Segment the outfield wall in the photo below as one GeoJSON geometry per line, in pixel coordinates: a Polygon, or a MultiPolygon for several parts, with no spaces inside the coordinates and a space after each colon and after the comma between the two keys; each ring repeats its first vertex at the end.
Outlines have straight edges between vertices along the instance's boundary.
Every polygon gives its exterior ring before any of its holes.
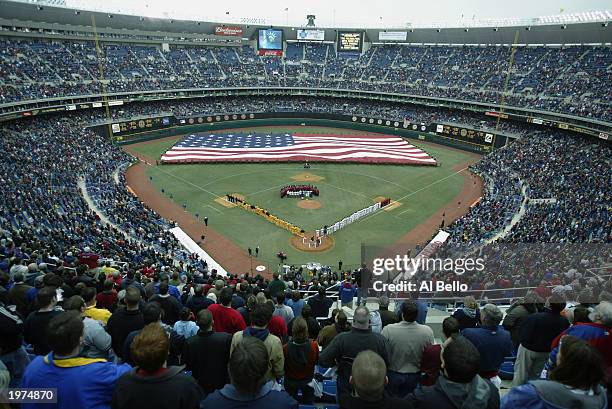
{"type": "Polygon", "coordinates": [[[266,113],[234,114],[188,117],[182,118],[171,116],[145,117],[128,121],[102,124],[91,127],[100,135],[115,139],[118,144],[129,144],[172,136],[192,133],[209,132],[220,130],[272,126],[313,126],[341,128],[397,135],[410,139],[425,141],[482,154],[504,146],[511,138],[505,135],[491,133],[466,127],[437,124],[426,125],[406,123],[378,118],[369,118],[357,116],[310,113],[307,118],[303,113],[284,112],[286,113],[266,113]]]}

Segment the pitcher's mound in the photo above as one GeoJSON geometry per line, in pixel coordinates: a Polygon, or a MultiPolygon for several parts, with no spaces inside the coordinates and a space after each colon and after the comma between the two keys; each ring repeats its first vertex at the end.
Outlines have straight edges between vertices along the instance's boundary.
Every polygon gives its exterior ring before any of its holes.
{"type": "Polygon", "coordinates": [[[321,203],[319,201],[315,200],[299,200],[297,204],[298,207],[305,209],[318,209],[321,207],[321,203]]]}
{"type": "Polygon", "coordinates": [[[310,237],[314,236],[314,233],[305,233],[306,239],[295,235],[290,238],[290,244],[296,249],[305,252],[323,252],[328,250],[334,247],[335,241],[332,236],[321,237],[321,244],[315,247],[314,242],[310,241],[310,237]]]}

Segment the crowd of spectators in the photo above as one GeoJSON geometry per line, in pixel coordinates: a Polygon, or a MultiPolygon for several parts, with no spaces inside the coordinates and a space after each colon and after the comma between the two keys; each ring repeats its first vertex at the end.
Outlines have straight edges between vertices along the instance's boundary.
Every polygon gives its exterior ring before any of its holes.
{"type": "MultiPolygon", "coordinates": [[[[0,218],[9,237],[21,242],[34,243],[46,256],[63,257],[66,253],[77,254],[85,247],[97,248],[101,257],[135,263],[171,264],[177,260],[192,269],[206,270],[206,261],[190,258],[167,230],[173,223],[160,217],[127,191],[123,172],[132,159],[116,147],[85,127],[103,119],[105,113],[93,111],[52,117],[31,118],[11,123],[3,128],[0,143],[6,154],[0,162],[5,201],[0,211],[0,218]],[[95,205],[112,224],[104,223],[80,194],[82,185],[95,205]]],[[[472,169],[486,180],[484,196],[465,216],[446,228],[451,232],[451,244],[481,245],[497,236],[523,208],[523,213],[516,224],[497,243],[550,242],[554,243],[583,242],[607,243],[611,240],[607,207],[610,197],[609,187],[612,177],[608,160],[610,149],[606,143],[558,132],[547,133],[516,123],[501,120],[505,132],[521,137],[513,143],[482,158],[472,169]]],[[[381,103],[305,98],[240,98],[168,101],[153,103],[135,103],[111,109],[114,119],[161,113],[182,116],[232,112],[300,110],[345,113],[408,119],[413,122],[427,124],[431,121],[465,124],[486,129],[497,126],[493,119],[470,113],[410,106],[400,107],[381,103]]],[[[570,285],[576,278],[562,275],[568,270],[597,267],[602,261],[586,256],[581,260],[571,260],[548,276],[547,266],[537,258],[531,258],[530,274],[519,274],[519,268],[506,268],[504,273],[492,271],[469,282],[471,290],[509,287],[508,281],[536,287],[543,280],[555,285],[570,285]]],[[[597,283],[589,283],[582,270],[584,283],[574,288],[597,287],[597,283]]],[[[503,257],[513,261],[514,255],[508,251],[503,257]]]]}
{"type": "Polygon", "coordinates": [[[560,132],[535,132],[529,136],[518,139],[513,143],[486,156],[472,168],[475,172],[484,176],[487,183],[483,200],[449,228],[456,242],[481,242],[492,237],[492,233],[497,232],[515,215],[523,200],[527,198],[524,214],[501,241],[508,243],[581,243],[585,242],[608,243],[612,240],[608,207],[611,195],[612,172],[609,160],[611,153],[609,143],[560,132]]]}
{"type": "MultiPolygon", "coordinates": [[[[397,313],[389,311],[385,295],[376,300],[381,308],[371,311],[364,303],[351,310],[351,322],[347,322],[346,307],[332,308],[333,301],[317,279],[301,280],[296,271],[269,280],[256,276],[193,271],[178,266],[151,266],[142,264],[124,269],[109,264],[91,265],[93,250],[56,264],[53,271],[38,271],[32,286],[27,283],[16,247],[6,238],[0,247],[2,258],[9,261],[1,275],[5,286],[0,294],[0,389],[8,385],[27,388],[57,388],[58,407],[169,408],[298,408],[299,404],[338,402],[340,408],[549,408],[570,398],[575,407],[605,409],[612,371],[612,341],[607,335],[612,328],[612,303],[606,300],[586,302],[571,295],[531,293],[506,315],[495,304],[480,305],[467,298],[464,307],[442,322],[443,340],[436,340],[432,329],[421,315],[421,305],[410,298],[396,304],[397,313]],[[512,389],[500,400],[501,371],[509,356],[517,353],[512,389]],[[318,296],[305,298],[293,289],[298,285],[317,290],[318,296]],[[315,311],[326,312],[311,323],[315,311]]],[[[39,254],[25,244],[18,247],[31,265],[40,266],[39,254]]],[[[36,407],[24,402],[23,408],[36,407]]],[[[348,274],[343,280],[354,281],[348,274]]]]}
{"type": "Polygon", "coordinates": [[[327,44],[289,44],[285,57],[259,57],[250,46],[234,47],[172,47],[166,53],[154,45],[141,45],[102,43],[99,56],[93,41],[50,41],[4,37],[0,42],[0,102],[5,102],[75,95],[162,89],[180,89],[249,86],[254,87],[311,87],[381,91],[494,103],[564,113],[607,121],[611,119],[609,86],[611,75],[612,54],[608,46],[520,47],[516,50],[507,90],[504,90],[511,53],[510,47],[492,46],[421,46],[375,45],[359,57],[343,55],[327,44]],[[99,58],[101,58],[105,82],[100,81],[99,58]]]}

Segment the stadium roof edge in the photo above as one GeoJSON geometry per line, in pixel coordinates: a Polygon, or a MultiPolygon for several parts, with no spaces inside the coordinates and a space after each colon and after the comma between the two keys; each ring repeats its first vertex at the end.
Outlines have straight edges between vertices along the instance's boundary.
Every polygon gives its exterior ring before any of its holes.
{"type": "MultiPolygon", "coordinates": [[[[603,22],[594,22],[557,24],[486,27],[463,27],[445,28],[435,27],[425,28],[409,27],[403,28],[369,29],[344,27],[340,28],[325,28],[325,40],[334,41],[338,30],[358,30],[366,32],[365,42],[379,41],[379,32],[390,31],[407,31],[407,42],[411,43],[458,44],[511,44],[518,31],[519,43],[530,44],[599,44],[612,42],[612,25],[603,22]]],[[[269,25],[245,24],[188,21],[159,18],[144,18],[132,15],[110,14],[103,12],[80,11],[77,13],[74,9],[6,0],[0,0],[0,7],[2,11],[2,18],[15,24],[52,27],[56,29],[64,29],[75,26],[91,26],[93,16],[100,31],[107,29],[120,29],[138,32],[158,32],[195,35],[213,35],[216,26],[228,25],[241,27],[243,31],[242,37],[253,39],[258,28],[269,28],[269,25]]],[[[279,26],[284,32],[285,40],[296,40],[296,27],[279,26]]]]}

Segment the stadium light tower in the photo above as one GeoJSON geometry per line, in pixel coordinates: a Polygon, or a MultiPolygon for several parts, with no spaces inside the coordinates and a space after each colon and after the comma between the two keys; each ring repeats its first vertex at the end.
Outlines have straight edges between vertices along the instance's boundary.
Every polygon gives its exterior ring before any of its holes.
{"type": "Polygon", "coordinates": [[[315,22],[316,16],[314,15],[307,15],[307,27],[313,27],[315,26],[315,22]]]}

